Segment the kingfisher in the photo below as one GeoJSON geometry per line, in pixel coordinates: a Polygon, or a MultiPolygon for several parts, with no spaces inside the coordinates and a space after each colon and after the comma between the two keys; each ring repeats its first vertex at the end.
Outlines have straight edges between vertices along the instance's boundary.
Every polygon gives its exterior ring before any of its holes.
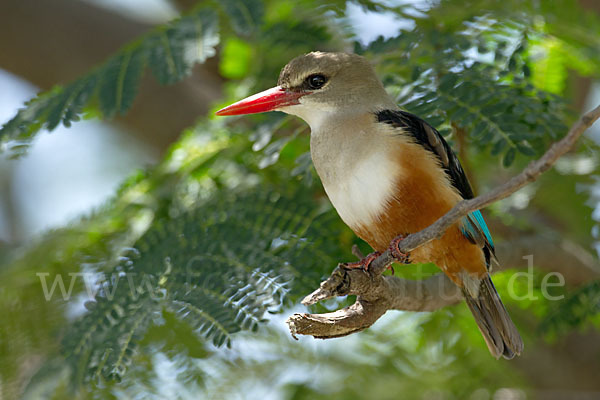
{"type": "Polygon", "coordinates": [[[365,269],[382,252],[391,247],[393,256],[406,263],[435,263],[460,289],[493,357],[510,359],[522,352],[523,342],[496,290],[489,274],[492,266],[497,264],[492,237],[480,211],[474,211],[449,228],[442,237],[413,250],[409,255],[400,253],[398,243],[407,233],[415,233],[431,225],[461,200],[473,198],[474,194],[459,160],[441,134],[432,126],[417,116],[400,109],[386,91],[368,60],[360,55],[337,52],[312,52],[292,59],[281,71],[277,86],[254,95],[219,110],[216,114],[221,116],[257,113],[277,110],[299,117],[310,125],[310,150],[313,163],[328,197],[341,218],[357,235],[368,243],[375,251],[355,265],[365,269]]]}

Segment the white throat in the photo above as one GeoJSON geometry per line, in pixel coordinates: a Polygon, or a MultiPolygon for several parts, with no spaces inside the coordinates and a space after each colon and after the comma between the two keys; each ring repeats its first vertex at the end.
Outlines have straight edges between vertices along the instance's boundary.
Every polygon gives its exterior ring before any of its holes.
{"type": "Polygon", "coordinates": [[[278,110],[286,113],[297,116],[307,122],[311,129],[311,135],[318,134],[321,130],[324,124],[338,118],[344,115],[336,108],[325,105],[317,107],[313,104],[306,105],[302,103],[302,99],[300,99],[300,104],[281,108],[278,110]]]}

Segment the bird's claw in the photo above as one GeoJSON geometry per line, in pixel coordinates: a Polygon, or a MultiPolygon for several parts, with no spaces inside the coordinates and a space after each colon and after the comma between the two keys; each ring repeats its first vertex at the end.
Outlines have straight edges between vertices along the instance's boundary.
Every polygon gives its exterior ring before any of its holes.
{"type": "Polygon", "coordinates": [[[399,235],[393,239],[390,244],[389,250],[390,250],[392,256],[399,262],[405,264],[409,264],[410,262],[409,258],[410,254],[402,252],[399,247],[400,243],[407,236],[403,235],[399,235]]]}
{"type": "Polygon", "coordinates": [[[360,260],[356,262],[344,263],[342,264],[344,268],[351,269],[359,269],[357,268],[363,269],[366,273],[369,269],[369,267],[374,260],[378,258],[381,254],[382,253],[377,251],[372,253],[371,253],[366,256],[360,260]]]}

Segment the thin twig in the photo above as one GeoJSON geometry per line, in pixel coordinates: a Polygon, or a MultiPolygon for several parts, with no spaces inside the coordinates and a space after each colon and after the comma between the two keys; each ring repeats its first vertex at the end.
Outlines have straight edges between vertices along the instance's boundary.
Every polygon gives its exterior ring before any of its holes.
{"type": "Polygon", "coordinates": [[[364,256],[362,252],[359,247],[355,244],[354,243],[351,250],[353,255],[354,255],[360,260],[364,258],[364,256]]]}

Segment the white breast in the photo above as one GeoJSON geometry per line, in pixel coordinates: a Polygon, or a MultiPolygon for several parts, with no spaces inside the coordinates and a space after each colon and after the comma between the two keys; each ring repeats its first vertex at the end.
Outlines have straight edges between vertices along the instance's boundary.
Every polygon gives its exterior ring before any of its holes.
{"type": "Polygon", "coordinates": [[[320,119],[318,125],[311,119],[311,153],[314,165],[320,177],[327,195],[343,221],[354,230],[376,222],[392,199],[394,186],[400,173],[398,164],[390,158],[397,156],[397,152],[390,151],[391,146],[398,146],[397,139],[393,140],[387,124],[375,124],[373,113],[361,113],[350,115],[337,113],[320,119]]]}
{"type": "Polygon", "coordinates": [[[337,174],[336,179],[323,179],[324,188],[329,198],[344,222],[352,228],[356,228],[374,223],[384,211],[393,194],[393,188],[395,177],[394,170],[398,167],[392,168],[390,160],[385,159],[385,155],[380,153],[371,155],[354,164],[342,174],[337,174]]]}

